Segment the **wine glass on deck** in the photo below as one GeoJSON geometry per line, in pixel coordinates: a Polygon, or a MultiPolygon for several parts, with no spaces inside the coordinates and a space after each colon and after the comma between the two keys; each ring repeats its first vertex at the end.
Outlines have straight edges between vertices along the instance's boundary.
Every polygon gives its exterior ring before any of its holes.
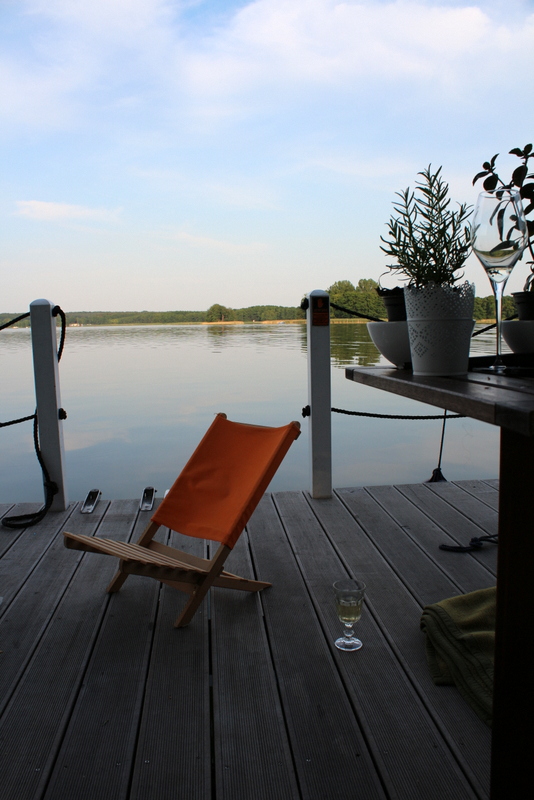
{"type": "Polygon", "coordinates": [[[337,615],[345,627],[344,635],[335,641],[335,646],[339,649],[347,651],[359,650],[362,646],[362,642],[353,635],[353,625],[360,620],[363,601],[366,587],[363,582],[356,580],[350,580],[346,579],[333,584],[335,596],[337,615]]]}
{"type": "Polygon", "coordinates": [[[501,189],[490,192],[482,192],[478,197],[473,218],[473,250],[483,266],[490,280],[495,298],[497,330],[496,335],[496,360],[492,366],[481,371],[497,374],[504,372],[505,368],[501,356],[502,297],[507,280],[516,263],[520,259],[527,244],[527,229],[520,195],[516,192],[501,189]]]}

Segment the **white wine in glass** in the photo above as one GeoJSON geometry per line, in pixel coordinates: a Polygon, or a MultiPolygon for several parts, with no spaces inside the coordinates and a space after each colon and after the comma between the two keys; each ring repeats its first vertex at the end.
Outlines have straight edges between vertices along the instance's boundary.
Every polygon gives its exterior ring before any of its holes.
{"type": "Polygon", "coordinates": [[[520,259],[528,241],[526,224],[520,195],[516,192],[501,189],[490,192],[483,192],[478,196],[473,219],[473,251],[481,262],[489,278],[495,298],[497,330],[496,337],[496,360],[491,367],[479,370],[498,374],[504,372],[506,368],[502,361],[501,348],[502,297],[507,280],[516,263],[520,259]]]}
{"type": "Polygon", "coordinates": [[[335,646],[339,649],[347,651],[357,650],[362,647],[362,642],[354,636],[352,628],[354,624],[360,620],[363,602],[366,588],[364,583],[360,581],[347,579],[334,583],[333,587],[335,595],[336,609],[338,617],[345,627],[344,635],[335,641],[335,646]]]}

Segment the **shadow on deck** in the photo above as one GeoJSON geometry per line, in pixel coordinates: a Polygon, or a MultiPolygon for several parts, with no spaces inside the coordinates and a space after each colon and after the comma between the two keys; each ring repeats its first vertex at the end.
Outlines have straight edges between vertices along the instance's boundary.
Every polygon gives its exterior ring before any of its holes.
{"type": "MultiPolygon", "coordinates": [[[[101,501],[92,515],[80,515],[78,503],[63,513],[50,513],[40,525],[21,532],[0,528],[0,770],[4,800],[284,800],[375,800],[461,800],[488,796],[490,732],[451,687],[434,687],[428,672],[419,621],[423,604],[495,584],[495,546],[468,555],[439,551],[439,542],[467,543],[472,536],[497,532],[497,481],[462,482],[338,490],[333,500],[312,500],[305,492],[266,494],[226,565],[229,570],[271,581],[274,585],[259,595],[216,589],[187,629],[171,627],[185,596],[149,579],[130,577],[120,592],[110,597],[103,592],[116,567],[115,559],[64,549],[62,530],[125,539],[139,535],[151,514],[138,512],[138,501],[101,501]],[[341,653],[332,645],[339,631],[330,584],[348,575],[360,576],[368,585],[368,600],[357,631],[365,646],[357,653],[341,653]]],[[[203,543],[173,534],[172,544],[202,555],[203,543]]]]}

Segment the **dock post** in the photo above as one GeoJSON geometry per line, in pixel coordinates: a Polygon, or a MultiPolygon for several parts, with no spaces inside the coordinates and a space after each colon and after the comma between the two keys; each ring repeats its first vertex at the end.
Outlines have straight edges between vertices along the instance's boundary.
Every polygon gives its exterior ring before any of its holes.
{"type": "Polygon", "coordinates": [[[308,294],[307,321],[308,400],[310,412],[310,453],[311,475],[311,494],[313,498],[328,498],[332,496],[332,448],[331,425],[331,375],[330,352],[330,306],[328,293],[321,290],[314,290],[308,294]]]}
{"type": "Polygon", "coordinates": [[[41,454],[52,481],[57,484],[58,492],[54,497],[51,509],[58,511],[65,510],[68,505],[68,500],[64,472],[64,450],[63,433],[59,410],[61,405],[57,351],[56,318],[52,314],[54,305],[46,299],[37,299],[30,304],[31,337],[32,344],[36,401],[39,429],[39,439],[41,454]]]}

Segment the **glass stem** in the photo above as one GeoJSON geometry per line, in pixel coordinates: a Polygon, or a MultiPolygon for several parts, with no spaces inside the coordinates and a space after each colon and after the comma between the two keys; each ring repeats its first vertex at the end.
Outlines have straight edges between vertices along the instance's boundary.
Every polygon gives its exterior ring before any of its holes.
{"type": "Polygon", "coordinates": [[[345,631],[345,638],[350,640],[353,636],[353,628],[352,624],[348,623],[344,623],[345,631]]]}
{"type": "Polygon", "coordinates": [[[498,282],[492,280],[491,282],[495,298],[496,314],[496,322],[497,326],[496,333],[496,359],[495,366],[502,366],[501,349],[502,310],[502,299],[507,278],[503,281],[498,282]]]}

